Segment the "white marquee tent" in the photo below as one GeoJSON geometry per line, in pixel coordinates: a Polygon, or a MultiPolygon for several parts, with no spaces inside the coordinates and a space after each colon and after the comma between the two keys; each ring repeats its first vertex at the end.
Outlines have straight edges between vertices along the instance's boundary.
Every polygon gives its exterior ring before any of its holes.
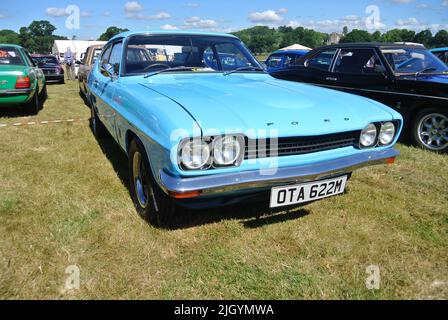
{"type": "Polygon", "coordinates": [[[312,50],[311,48],[298,44],[293,44],[293,45],[280,49],[280,51],[295,50],[312,50]]]}

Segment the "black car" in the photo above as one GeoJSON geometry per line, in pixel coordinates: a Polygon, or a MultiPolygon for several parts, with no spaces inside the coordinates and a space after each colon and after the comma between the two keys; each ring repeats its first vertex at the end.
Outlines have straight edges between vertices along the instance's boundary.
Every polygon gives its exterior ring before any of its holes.
{"type": "Polygon", "coordinates": [[[430,150],[442,152],[448,151],[448,67],[422,46],[417,44],[352,43],[327,46],[312,51],[297,61],[294,66],[272,72],[271,75],[281,79],[315,84],[360,95],[376,100],[393,108],[403,115],[405,123],[404,137],[409,138],[414,144],[430,150]]]}
{"type": "Polygon", "coordinates": [[[31,56],[33,60],[38,66],[39,68],[43,70],[45,76],[46,82],[53,82],[64,83],[64,70],[56,57],[52,55],[43,55],[33,54],[31,56]]]}

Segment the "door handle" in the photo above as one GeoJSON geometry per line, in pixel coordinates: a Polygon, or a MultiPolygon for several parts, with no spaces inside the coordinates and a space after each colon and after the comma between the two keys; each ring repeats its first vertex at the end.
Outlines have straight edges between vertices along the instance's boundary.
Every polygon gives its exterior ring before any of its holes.
{"type": "Polygon", "coordinates": [[[338,79],[334,77],[326,77],[325,79],[328,81],[337,81],[338,79]]]}

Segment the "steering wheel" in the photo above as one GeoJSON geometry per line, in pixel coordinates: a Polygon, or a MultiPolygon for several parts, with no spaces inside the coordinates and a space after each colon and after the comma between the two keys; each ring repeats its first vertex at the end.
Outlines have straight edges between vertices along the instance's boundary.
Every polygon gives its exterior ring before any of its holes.
{"type": "Polygon", "coordinates": [[[171,66],[166,64],[160,63],[156,63],[158,64],[153,64],[148,66],[143,69],[143,71],[146,71],[155,67],[163,67],[170,68],[171,66]]]}

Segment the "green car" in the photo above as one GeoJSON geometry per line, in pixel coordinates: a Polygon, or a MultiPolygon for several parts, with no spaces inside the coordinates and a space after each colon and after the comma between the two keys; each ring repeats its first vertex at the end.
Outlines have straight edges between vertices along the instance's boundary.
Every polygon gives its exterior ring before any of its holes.
{"type": "Polygon", "coordinates": [[[33,114],[37,114],[47,96],[45,77],[42,70],[37,67],[24,48],[16,45],[0,44],[0,109],[5,106],[12,107],[25,107],[27,111],[33,114]]]}

